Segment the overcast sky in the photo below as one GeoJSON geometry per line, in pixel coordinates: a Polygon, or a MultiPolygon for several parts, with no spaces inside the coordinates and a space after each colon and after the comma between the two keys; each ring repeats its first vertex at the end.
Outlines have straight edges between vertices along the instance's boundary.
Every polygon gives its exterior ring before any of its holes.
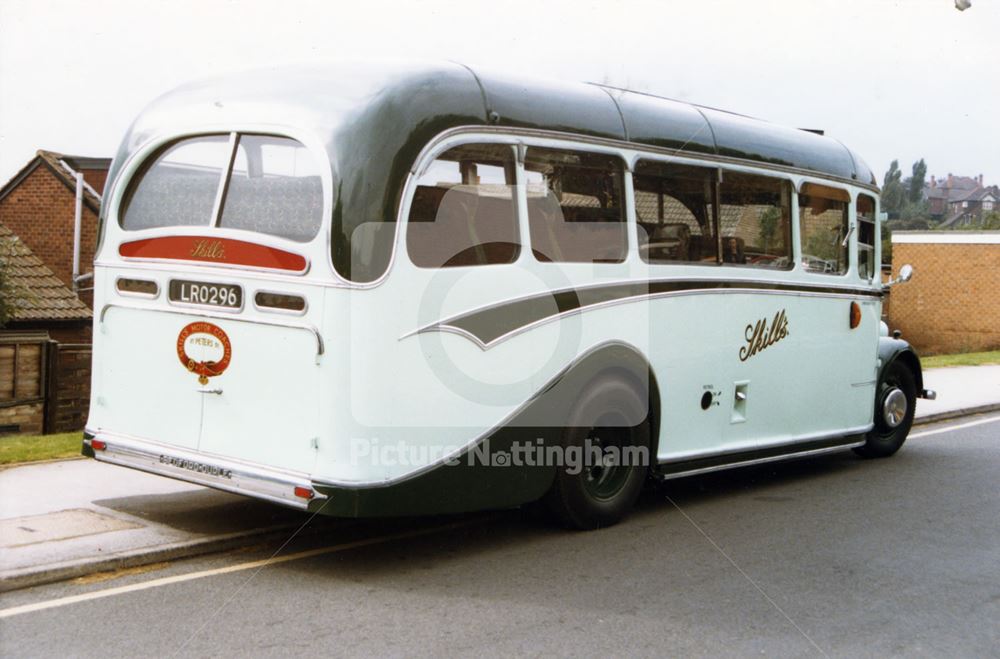
{"type": "Polygon", "coordinates": [[[204,0],[59,2],[48,0],[0,0],[0,182],[6,181],[41,148],[77,155],[111,156],[130,121],[152,98],[186,80],[215,73],[294,62],[363,57],[442,58],[554,78],[601,81],[743,113],[796,127],[821,128],[861,153],[881,178],[891,159],[898,158],[906,175],[915,159],[925,157],[931,174],[985,175],[987,184],[1000,184],[1000,0],[973,0],[973,8],[959,13],[951,0],[699,0],[646,2],[518,2],[510,0],[442,2],[204,0]]]}

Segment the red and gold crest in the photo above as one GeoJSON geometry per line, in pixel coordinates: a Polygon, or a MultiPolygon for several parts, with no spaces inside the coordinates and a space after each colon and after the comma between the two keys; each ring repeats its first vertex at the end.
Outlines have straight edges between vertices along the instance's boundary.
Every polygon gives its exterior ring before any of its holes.
{"type": "Polygon", "coordinates": [[[209,322],[193,322],[184,327],[178,335],[176,347],[179,359],[187,370],[197,375],[200,384],[206,385],[210,377],[221,375],[229,366],[232,353],[231,345],[228,335],[219,327],[209,322]]]}

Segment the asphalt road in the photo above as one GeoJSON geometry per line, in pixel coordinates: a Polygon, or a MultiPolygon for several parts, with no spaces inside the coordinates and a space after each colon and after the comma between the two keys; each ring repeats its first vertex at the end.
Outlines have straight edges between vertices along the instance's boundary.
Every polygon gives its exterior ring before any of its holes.
{"type": "Polygon", "coordinates": [[[649,492],[626,523],[590,534],[558,531],[518,512],[456,518],[332,525],[321,543],[292,541],[276,555],[285,562],[259,566],[275,549],[263,548],[158,566],[143,571],[12,592],[0,598],[0,652],[5,656],[77,656],[480,655],[544,655],[997,656],[1000,645],[1000,416],[919,429],[897,457],[865,462],[849,453],[676,481],[649,492]]]}

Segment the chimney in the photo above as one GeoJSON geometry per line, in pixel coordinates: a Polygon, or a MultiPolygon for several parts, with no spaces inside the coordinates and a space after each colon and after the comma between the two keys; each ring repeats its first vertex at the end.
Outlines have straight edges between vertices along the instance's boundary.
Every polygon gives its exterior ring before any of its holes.
{"type": "Polygon", "coordinates": [[[930,182],[930,186],[933,190],[934,187],[935,189],[937,184],[936,179],[934,175],[932,175],[931,178],[930,182]]]}
{"type": "Polygon", "coordinates": [[[946,188],[950,189],[952,186],[953,182],[953,178],[952,173],[948,173],[947,178],[946,188]]]}
{"type": "Polygon", "coordinates": [[[980,174],[978,178],[978,187],[982,188],[983,186],[983,174],[980,174]]]}

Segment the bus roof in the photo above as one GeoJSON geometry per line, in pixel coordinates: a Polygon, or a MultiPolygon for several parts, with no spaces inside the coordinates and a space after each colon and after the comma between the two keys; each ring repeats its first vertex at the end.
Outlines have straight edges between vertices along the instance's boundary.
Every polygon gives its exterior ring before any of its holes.
{"type": "Polygon", "coordinates": [[[392,248],[378,247],[393,233],[364,225],[394,223],[405,178],[421,150],[437,135],[451,128],[480,126],[551,131],[594,139],[607,139],[723,161],[741,162],[813,173],[871,187],[877,185],[873,172],[859,157],[835,139],[706,107],[590,83],[569,83],[528,79],[473,68],[453,62],[424,63],[368,61],[267,69],[192,82],[158,98],[136,119],[121,144],[108,178],[110,185],[128,157],[154,135],[223,132],[242,126],[298,128],[322,139],[330,156],[336,189],[333,236],[334,264],[342,276],[357,282],[374,281],[387,269],[392,248]]]}

